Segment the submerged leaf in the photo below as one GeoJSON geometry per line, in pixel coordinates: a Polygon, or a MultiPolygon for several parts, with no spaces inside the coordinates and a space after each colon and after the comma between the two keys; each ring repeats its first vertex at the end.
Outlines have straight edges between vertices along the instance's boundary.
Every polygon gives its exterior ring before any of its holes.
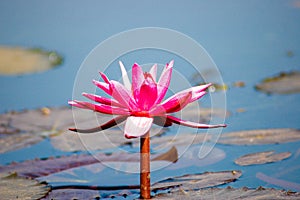
{"type": "Polygon", "coordinates": [[[300,91],[300,72],[294,71],[295,72],[286,73],[284,72],[274,77],[264,79],[263,82],[255,86],[256,89],[263,92],[268,93],[288,94],[293,93],[299,93],[300,91]]]}
{"type": "Polygon", "coordinates": [[[300,130],[288,128],[283,128],[285,129],[260,129],[254,130],[242,131],[227,133],[222,134],[219,140],[218,139],[218,143],[224,144],[243,145],[248,145],[269,144],[274,144],[292,142],[299,141],[300,139],[300,130]]]}
{"type": "Polygon", "coordinates": [[[0,74],[5,75],[16,75],[32,73],[44,71],[52,68],[62,63],[62,57],[53,51],[49,52],[41,49],[27,49],[19,47],[10,47],[0,46],[0,74]]]}
{"type": "Polygon", "coordinates": [[[246,199],[255,200],[259,199],[268,200],[295,200],[300,198],[300,193],[296,192],[292,192],[281,190],[272,189],[264,188],[260,187],[256,189],[242,188],[234,188],[228,187],[223,189],[221,188],[212,188],[204,189],[193,191],[189,191],[179,190],[174,192],[156,195],[153,199],[166,199],[170,200],[181,199],[197,200],[202,199],[200,200],[222,199],[246,199]]]}
{"type": "Polygon", "coordinates": [[[290,152],[277,153],[279,154],[274,153],[274,151],[264,151],[266,152],[261,152],[249,154],[243,156],[235,160],[235,163],[242,166],[259,164],[263,164],[267,163],[280,161],[284,159],[288,158],[292,155],[291,154],[290,152]]]}
{"type": "Polygon", "coordinates": [[[10,175],[1,173],[0,176],[0,195],[1,199],[39,199],[43,197],[48,193],[50,189],[47,185],[39,183],[38,181],[19,177],[16,173],[10,175]]]}
{"type": "Polygon", "coordinates": [[[200,174],[193,174],[185,175],[177,177],[170,178],[159,182],[152,185],[152,190],[160,190],[164,189],[175,188],[172,190],[188,190],[190,191],[198,189],[210,187],[227,183],[232,182],[239,178],[242,174],[242,172],[240,171],[223,171],[219,172],[207,172],[200,174]]]}

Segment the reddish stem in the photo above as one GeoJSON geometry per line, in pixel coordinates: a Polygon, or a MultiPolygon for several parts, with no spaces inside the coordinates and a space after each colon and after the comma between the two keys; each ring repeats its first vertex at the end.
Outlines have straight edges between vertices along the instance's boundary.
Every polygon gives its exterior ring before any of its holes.
{"type": "Polygon", "coordinates": [[[150,191],[150,143],[149,130],[140,140],[140,194],[142,199],[149,199],[151,198],[150,191]]]}

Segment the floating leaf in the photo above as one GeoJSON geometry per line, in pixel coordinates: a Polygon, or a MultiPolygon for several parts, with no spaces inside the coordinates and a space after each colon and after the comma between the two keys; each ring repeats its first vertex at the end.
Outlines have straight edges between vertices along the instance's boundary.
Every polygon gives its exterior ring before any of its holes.
{"type": "Polygon", "coordinates": [[[224,144],[243,145],[248,145],[269,144],[274,144],[292,142],[299,141],[300,139],[300,130],[288,128],[284,128],[286,129],[260,129],[256,130],[242,131],[227,133],[222,134],[219,140],[218,139],[218,143],[224,144]]]}
{"type": "Polygon", "coordinates": [[[14,75],[25,74],[44,71],[52,68],[62,63],[62,57],[53,51],[48,52],[41,49],[27,49],[19,47],[10,47],[0,46],[0,74],[5,75],[14,75]]]}
{"type": "MultiPolygon", "coordinates": [[[[74,125],[74,121],[72,111],[69,107],[59,107],[57,108],[42,108],[34,110],[26,110],[19,112],[10,112],[0,115],[0,120],[1,128],[0,134],[10,134],[15,133],[13,134],[22,133],[41,133],[46,132],[67,130],[69,127],[74,125]]],[[[91,116],[86,112],[81,112],[82,116],[81,120],[90,120],[91,116]]]]}
{"type": "Polygon", "coordinates": [[[119,130],[110,129],[102,132],[100,132],[85,134],[76,133],[69,131],[67,131],[60,135],[55,137],[51,138],[51,143],[53,147],[62,151],[70,152],[79,151],[87,151],[100,150],[114,148],[125,145],[127,145],[129,141],[125,138],[120,130],[119,130]]]}
{"type": "MultiPolygon", "coordinates": [[[[4,166],[0,166],[0,173],[8,173],[17,172],[19,176],[35,178],[48,175],[54,173],[73,168],[103,162],[139,162],[140,154],[138,153],[133,153],[120,152],[116,153],[109,154],[99,153],[91,155],[84,154],[78,155],[65,156],[56,158],[40,159],[30,160],[22,162],[16,163],[15,162],[4,166]]],[[[156,155],[152,155],[152,161],[168,161],[170,160],[175,161],[178,159],[177,155],[177,151],[175,148],[171,148],[168,152],[165,152],[161,154],[156,155]]]]}
{"type": "MultiPolygon", "coordinates": [[[[64,188],[66,189],[61,188],[63,189],[55,189],[50,192],[47,196],[41,199],[42,200],[57,200],[55,199],[64,200],[74,200],[79,199],[77,200],[94,199],[94,200],[101,199],[110,199],[119,198],[123,199],[129,197],[136,198],[140,195],[136,192],[136,194],[132,193],[132,191],[128,190],[123,190],[117,191],[119,190],[109,191],[104,191],[102,190],[101,192],[93,189],[83,188],[84,189],[76,188],[72,189],[64,188]]],[[[92,185],[91,188],[93,187],[92,185]]]]}
{"type": "Polygon", "coordinates": [[[53,190],[45,197],[41,199],[44,200],[52,200],[57,199],[62,200],[66,200],[85,199],[100,199],[100,195],[98,191],[93,190],[79,189],[60,189],[58,190],[53,190]]]}
{"type": "Polygon", "coordinates": [[[232,182],[239,178],[242,174],[242,172],[240,171],[223,171],[219,172],[207,172],[200,174],[193,174],[185,175],[177,177],[170,178],[159,182],[152,185],[152,190],[157,190],[173,188],[176,190],[180,189],[181,190],[192,190],[210,187],[220,185],[227,183],[232,182]]]}
{"type": "Polygon", "coordinates": [[[1,138],[0,139],[0,153],[4,153],[10,151],[23,148],[37,143],[43,140],[43,138],[37,135],[27,134],[14,134],[9,136],[1,138]]]}
{"type": "Polygon", "coordinates": [[[1,199],[39,199],[43,197],[49,192],[50,188],[44,184],[42,184],[35,180],[18,177],[16,173],[8,175],[6,174],[1,173],[0,176],[0,188],[1,186],[0,195],[1,199]]]}
{"type": "Polygon", "coordinates": [[[259,171],[256,175],[257,178],[266,182],[267,183],[282,187],[282,188],[286,188],[297,191],[300,191],[300,184],[298,183],[288,181],[272,177],[266,175],[266,174],[260,172],[259,171]]]}
{"type": "MultiPolygon", "coordinates": [[[[71,109],[66,107],[59,108],[44,108],[33,110],[28,110],[20,112],[10,112],[0,115],[0,152],[2,153],[18,149],[32,145],[41,141],[48,136],[54,136],[66,130],[71,126],[74,126],[74,121],[71,109]]],[[[87,123],[91,123],[96,120],[90,120],[92,116],[85,112],[81,112],[79,120],[87,123]]]]}
{"type": "Polygon", "coordinates": [[[189,191],[179,190],[174,192],[156,195],[153,199],[182,199],[197,200],[202,199],[200,200],[223,199],[250,199],[254,200],[258,199],[269,200],[295,200],[300,198],[300,193],[281,190],[271,189],[264,188],[260,187],[256,189],[250,189],[245,187],[236,189],[234,188],[228,187],[223,189],[219,188],[212,188],[204,189],[193,191],[189,191]]]}
{"type": "Polygon", "coordinates": [[[300,72],[294,71],[295,72],[284,73],[286,72],[281,73],[278,75],[274,77],[264,79],[261,83],[255,86],[256,89],[263,92],[268,93],[287,94],[295,93],[299,93],[300,91],[300,72]]]}
{"type": "Polygon", "coordinates": [[[252,165],[259,164],[263,164],[267,163],[280,161],[287,158],[291,156],[291,154],[290,152],[286,152],[275,154],[274,151],[264,151],[266,152],[261,152],[249,154],[243,156],[235,160],[235,163],[242,166],[252,165]]]}

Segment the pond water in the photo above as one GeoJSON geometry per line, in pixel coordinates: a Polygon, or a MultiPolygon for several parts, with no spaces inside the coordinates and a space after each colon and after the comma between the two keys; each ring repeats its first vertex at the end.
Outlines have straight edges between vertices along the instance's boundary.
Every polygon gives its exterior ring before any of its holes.
{"type": "MultiPolygon", "coordinates": [[[[224,83],[230,88],[226,91],[227,103],[227,109],[231,114],[226,120],[227,127],[223,132],[271,128],[299,128],[300,120],[300,94],[265,94],[254,89],[255,85],[260,83],[263,79],[280,73],[300,70],[300,1],[296,0],[276,1],[271,0],[239,1],[188,1],[176,3],[172,1],[155,2],[125,1],[89,1],[84,3],[80,1],[42,1],[12,1],[0,1],[0,45],[39,48],[56,51],[65,58],[63,64],[58,67],[45,72],[26,75],[12,76],[0,76],[1,94],[0,103],[0,113],[14,110],[33,109],[43,107],[64,106],[72,97],[73,86],[78,69],[85,58],[94,47],[109,37],[120,32],[139,27],[160,27],[172,29],[184,33],[198,42],[206,49],[220,70],[224,83]],[[238,81],[245,82],[245,87],[235,87],[231,86],[238,81]],[[239,112],[242,108],[245,112],[239,112]]],[[[170,176],[197,172],[225,170],[242,170],[243,174],[239,180],[228,185],[235,187],[253,187],[264,186],[296,191],[300,191],[300,141],[275,145],[236,146],[217,144],[216,148],[222,149],[226,155],[224,160],[208,166],[188,167],[170,172],[170,176]],[[269,164],[242,167],[234,164],[235,159],[245,154],[273,149],[277,152],[291,151],[292,156],[286,160],[269,164]],[[263,174],[278,180],[276,185],[262,180],[263,174]]],[[[47,139],[42,142],[27,148],[6,153],[0,155],[0,164],[7,164],[13,161],[21,161],[30,159],[71,154],[54,149],[47,139]]],[[[138,176],[118,173],[110,169],[105,169],[109,179],[102,181],[106,184],[115,184],[118,177],[118,183],[138,183],[138,176]]],[[[169,62],[169,57],[165,59],[158,55],[142,57],[147,51],[135,59],[141,64],[152,62],[169,62]]],[[[168,175],[163,171],[159,171],[153,174],[153,181],[157,181],[168,175]]],[[[89,177],[94,175],[84,171],[78,173],[89,177]]],[[[135,62],[134,57],[124,61],[129,64],[135,62]]],[[[89,184],[98,184],[97,180],[90,180],[89,184]]]]}

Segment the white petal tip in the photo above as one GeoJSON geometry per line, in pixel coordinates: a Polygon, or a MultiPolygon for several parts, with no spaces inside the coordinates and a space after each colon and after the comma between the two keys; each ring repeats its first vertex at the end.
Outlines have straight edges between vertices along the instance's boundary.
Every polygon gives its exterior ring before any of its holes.
{"type": "Polygon", "coordinates": [[[125,125],[124,136],[129,139],[132,138],[142,137],[144,135],[149,131],[153,121],[153,118],[143,117],[137,117],[131,116],[129,117],[128,117],[125,125]]]}

